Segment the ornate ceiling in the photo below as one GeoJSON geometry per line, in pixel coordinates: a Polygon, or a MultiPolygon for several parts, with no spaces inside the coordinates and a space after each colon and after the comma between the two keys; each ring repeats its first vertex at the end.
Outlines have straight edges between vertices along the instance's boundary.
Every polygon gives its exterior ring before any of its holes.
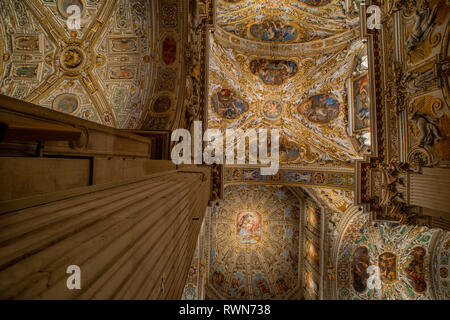
{"type": "Polygon", "coordinates": [[[344,300],[410,300],[433,299],[448,299],[448,232],[437,229],[429,229],[425,227],[399,225],[386,223],[370,224],[368,214],[358,213],[351,218],[342,236],[339,249],[337,265],[337,298],[344,300]],[[367,269],[369,265],[377,265],[380,270],[380,290],[375,290],[367,286],[369,275],[367,269]]]}
{"type": "Polygon", "coordinates": [[[210,39],[209,96],[209,127],[222,129],[279,128],[281,135],[280,142],[281,162],[285,164],[312,163],[327,161],[345,161],[362,157],[360,152],[347,132],[348,120],[347,80],[352,77],[356,62],[365,50],[365,46],[358,38],[357,16],[340,1],[310,1],[256,0],[230,1],[218,0],[217,29],[210,39]]]}
{"type": "Polygon", "coordinates": [[[297,294],[300,288],[301,265],[299,260],[301,256],[300,245],[300,219],[303,209],[303,205],[295,195],[286,187],[280,188],[273,186],[228,185],[225,189],[224,201],[217,207],[207,219],[206,228],[206,238],[208,243],[209,257],[208,296],[227,299],[274,299],[291,298],[297,294]]]}
{"type": "Polygon", "coordinates": [[[179,65],[184,61],[178,57],[182,26],[180,22],[183,5],[176,0],[162,1],[128,0],[6,0],[0,2],[0,53],[4,59],[0,65],[0,92],[21,99],[49,108],[103,124],[120,128],[168,129],[176,122],[177,105],[183,102],[178,98],[181,73],[179,65]],[[81,18],[80,29],[72,30],[68,28],[68,17],[67,10],[70,5],[76,5],[81,8],[81,18]]]}

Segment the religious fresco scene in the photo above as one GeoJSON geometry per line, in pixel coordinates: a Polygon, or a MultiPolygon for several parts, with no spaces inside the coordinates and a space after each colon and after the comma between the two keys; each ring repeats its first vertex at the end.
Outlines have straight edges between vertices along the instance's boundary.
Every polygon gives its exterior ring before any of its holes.
{"type": "Polygon", "coordinates": [[[298,300],[450,300],[450,2],[446,0],[0,0],[0,237],[0,300],[187,300],[298,300]],[[82,269],[82,283],[68,281],[70,266],[82,269]],[[263,174],[268,158],[278,155],[274,174],[263,174]],[[245,149],[240,158],[228,160],[229,147],[237,149],[245,149]],[[240,133],[229,143],[227,135],[231,130],[240,133]],[[260,141],[267,130],[267,149],[260,141]]]}

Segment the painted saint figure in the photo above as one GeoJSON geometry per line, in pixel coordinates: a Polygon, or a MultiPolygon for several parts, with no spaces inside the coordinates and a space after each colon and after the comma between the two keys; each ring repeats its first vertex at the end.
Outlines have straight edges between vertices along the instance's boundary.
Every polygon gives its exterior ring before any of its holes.
{"type": "Polygon", "coordinates": [[[246,211],[240,212],[237,216],[236,227],[236,231],[239,242],[244,243],[258,243],[261,239],[260,231],[261,227],[261,217],[259,213],[255,211],[246,211]]]}
{"type": "Polygon", "coordinates": [[[250,28],[250,34],[255,38],[264,41],[285,42],[294,40],[297,36],[297,30],[293,26],[284,24],[281,20],[266,20],[264,22],[252,25],[250,28]]]}
{"type": "Polygon", "coordinates": [[[233,90],[224,88],[220,90],[212,96],[211,101],[211,105],[213,110],[220,116],[227,119],[236,119],[243,114],[249,110],[249,104],[245,101],[233,90]]]}
{"type": "Polygon", "coordinates": [[[274,85],[279,85],[283,84],[285,80],[295,75],[298,71],[298,66],[294,61],[282,60],[255,59],[250,62],[250,69],[253,74],[258,75],[265,84],[274,85]]]}
{"type": "Polygon", "coordinates": [[[339,114],[339,102],[335,99],[325,94],[320,94],[311,97],[297,107],[297,111],[304,116],[310,121],[314,123],[318,123],[323,124],[328,123],[336,119],[339,114]]]}

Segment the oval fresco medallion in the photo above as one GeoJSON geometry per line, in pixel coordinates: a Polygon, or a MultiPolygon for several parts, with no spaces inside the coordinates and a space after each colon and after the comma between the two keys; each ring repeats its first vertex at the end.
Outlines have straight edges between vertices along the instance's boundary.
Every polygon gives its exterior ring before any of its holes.
{"type": "Polygon", "coordinates": [[[231,89],[221,89],[212,96],[211,101],[211,105],[214,112],[215,112],[220,116],[227,119],[236,119],[249,110],[249,104],[241,98],[238,93],[231,89]]]}
{"type": "Polygon", "coordinates": [[[410,254],[411,257],[411,261],[406,268],[406,272],[408,276],[413,282],[415,291],[421,293],[425,292],[426,288],[425,273],[425,265],[424,258],[425,260],[426,250],[422,247],[415,247],[410,254]]]}
{"type": "Polygon", "coordinates": [[[259,76],[262,81],[266,84],[271,85],[280,85],[284,83],[287,79],[293,76],[297,73],[298,69],[297,65],[294,61],[284,60],[270,60],[262,58],[260,59],[255,59],[250,62],[250,69],[252,73],[259,76]]]}
{"type": "Polygon", "coordinates": [[[177,43],[174,37],[169,35],[164,40],[162,46],[162,58],[165,64],[167,65],[171,65],[176,61],[177,53],[177,43]]]}
{"type": "Polygon", "coordinates": [[[71,46],[63,50],[60,57],[60,61],[62,68],[71,73],[78,73],[84,66],[86,62],[86,55],[84,51],[80,48],[75,46],[71,46]]]}
{"type": "Polygon", "coordinates": [[[361,246],[356,249],[353,256],[352,270],[353,276],[353,288],[358,292],[364,292],[367,287],[367,281],[369,277],[367,270],[370,264],[369,251],[367,247],[361,246]]]}
{"type": "Polygon", "coordinates": [[[258,40],[264,41],[285,42],[292,41],[297,38],[298,31],[294,26],[286,24],[280,20],[270,19],[265,21],[251,25],[249,31],[252,37],[258,40]]]}
{"type": "Polygon", "coordinates": [[[297,107],[297,111],[304,116],[310,121],[314,123],[326,124],[334,120],[338,117],[339,113],[339,103],[336,99],[325,94],[320,94],[311,97],[297,107]]]}
{"type": "Polygon", "coordinates": [[[170,109],[171,105],[171,99],[167,96],[160,96],[162,97],[158,97],[154,103],[153,107],[153,111],[156,113],[164,113],[168,111],[170,109]]]}
{"type": "Polygon", "coordinates": [[[79,100],[78,96],[77,96],[73,94],[63,94],[56,97],[53,102],[53,109],[57,111],[66,113],[71,114],[75,113],[75,111],[79,108],[80,104],[80,100],[79,100]]]}

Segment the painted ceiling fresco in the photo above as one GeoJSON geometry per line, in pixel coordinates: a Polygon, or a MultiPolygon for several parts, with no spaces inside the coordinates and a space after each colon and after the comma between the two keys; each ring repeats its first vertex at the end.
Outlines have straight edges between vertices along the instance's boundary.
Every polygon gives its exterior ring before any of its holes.
{"type": "Polygon", "coordinates": [[[159,19],[154,17],[157,1],[131,0],[114,0],[110,1],[98,0],[31,0],[27,1],[11,0],[0,1],[0,52],[3,57],[0,78],[0,92],[4,94],[49,108],[103,124],[120,128],[136,128],[148,112],[167,115],[176,108],[174,99],[169,92],[174,91],[177,75],[176,69],[177,41],[175,33],[166,34],[164,38],[158,40],[158,30],[165,27],[174,29],[177,25],[177,13],[176,6],[162,7],[168,11],[162,18],[161,26],[158,25],[159,19]],[[78,5],[81,9],[80,30],[69,30],[67,23],[69,17],[67,10],[70,5],[78,5]],[[155,93],[162,90],[168,92],[162,97],[155,97],[155,93]],[[158,78],[158,90],[152,80],[158,78]],[[159,40],[162,44],[160,49],[157,45],[159,40]]]}
{"type": "Polygon", "coordinates": [[[356,25],[358,21],[356,16],[346,15],[345,6],[337,1],[316,1],[266,0],[248,0],[236,1],[218,0],[218,25],[226,31],[243,38],[256,41],[270,41],[284,43],[301,43],[330,37],[348,31],[348,28],[356,25]]]}
{"type": "Polygon", "coordinates": [[[277,299],[288,298],[297,294],[300,289],[300,258],[299,236],[300,220],[302,205],[294,194],[285,187],[280,188],[272,186],[227,185],[225,189],[224,199],[219,207],[216,207],[208,218],[207,225],[208,230],[206,236],[209,241],[209,255],[208,296],[229,299],[277,299]]]}
{"type": "Polygon", "coordinates": [[[394,225],[385,223],[373,224],[368,221],[369,217],[365,214],[358,214],[351,220],[345,232],[339,249],[337,271],[337,292],[339,299],[349,300],[392,299],[400,300],[437,299],[448,298],[448,275],[445,271],[448,267],[448,232],[437,229],[429,229],[425,227],[394,225]],[[368,279],[372,276],[369,266],[376,266],[379,270],[379,286],[369,287],[372,281],[368,279]],[[440,260],[432,263],[431,259],[440,260]]]}
{"type": "Polygon", "coordinates": [[[348,104],[346,82],[352,75],[356,58],[365,50],[365,46],[358,38],[358,18],[356,12],[345,7],[342,1],[309,1],[259,0],[228,1],[220,0],[218,6],[216,31],[210,38],[209,96],[209,128],[221,129],[280,128],[280,148],[291,156],[281,159],[282,163],[289,164],[343,161],[362,157],[348,133],[348,104]]]}

